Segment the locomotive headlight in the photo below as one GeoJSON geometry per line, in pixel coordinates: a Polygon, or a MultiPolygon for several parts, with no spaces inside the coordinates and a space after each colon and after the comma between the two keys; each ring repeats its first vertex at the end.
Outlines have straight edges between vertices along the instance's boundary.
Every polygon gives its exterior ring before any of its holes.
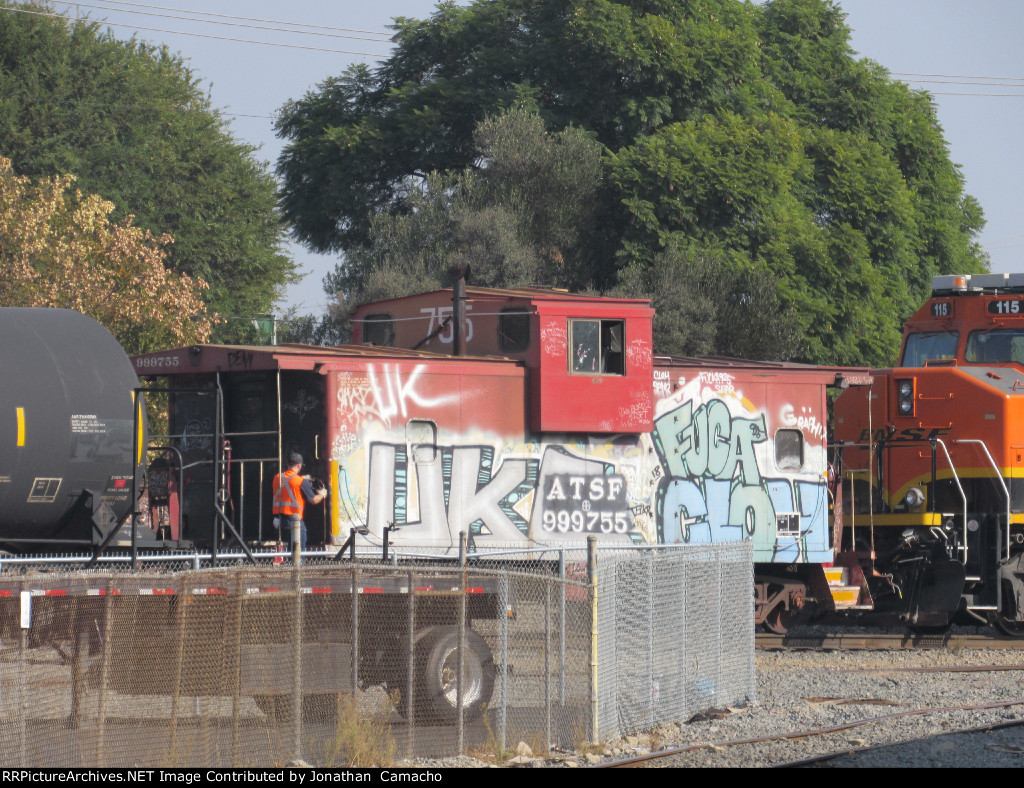
{"type": "Polygon", "coordinates": [[[923,490],[918,487],[912,487],[907,492],[905,496],[905,501],[908,507],[915,508],[921,505],[925,502],[925,495],[923,490]]]}
{"type": "Polygon", "coordinates": [[[897,380],[897,407],[900,416],[910,416],[914,415],[914,403],[915,385],[913,379],[897,380]]]}

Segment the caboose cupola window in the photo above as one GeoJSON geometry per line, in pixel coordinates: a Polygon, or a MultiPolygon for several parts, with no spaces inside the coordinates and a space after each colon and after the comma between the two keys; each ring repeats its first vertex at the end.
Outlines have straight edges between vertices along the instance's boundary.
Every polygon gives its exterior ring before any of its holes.
{"type": "Polygon", "coordinates": [[[625,375],[624,330],[624,320],[615,320],[570,319],[569,324],[570,333],[569,352],[569,368],[572,373],[591,375],[599,374],[610,375],[625,375]]]}

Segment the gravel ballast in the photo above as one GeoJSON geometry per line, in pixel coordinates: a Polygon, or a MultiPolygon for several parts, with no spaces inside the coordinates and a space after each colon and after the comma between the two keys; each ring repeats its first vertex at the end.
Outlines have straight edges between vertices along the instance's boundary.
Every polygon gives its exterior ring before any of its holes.
{"type": "MultiPolygon", "coordinates": [[[[969,650],[953,648],[880,651],[757,651],[757,699],[738,708],[718,709],[689,720],[592,746],[582,752],[538,754],[522,745],[500,765],[523,767],[588,767],[668,749],[705,745],[699,749],[646,763],[653,767],[771,767],[843,750],[862,751],[853,758],[826,762],[821,766],[866,767],[1024,767],[1024,725],[970,735],[948,736],[951,731],[1024,720],[1024,651],[998,649],[969,650]],[[798,738],[776,739],[740,744],[735,742],[787,735],[806,734],[798,738]],[[1020,704],[986,709],[961,709],[1011,701],[1020,704]],[[923,740],[896,748],[870,749],[878,745],[923,740]],[[811,732],[863,722],[822,736],[811,732]],[[968,667],[1000,666],[1000,670],[963,670],[968,667]]],[[[410,766],[495,766],[487,753],[473,753],[478,756],[405,763],[410,766]]]]}

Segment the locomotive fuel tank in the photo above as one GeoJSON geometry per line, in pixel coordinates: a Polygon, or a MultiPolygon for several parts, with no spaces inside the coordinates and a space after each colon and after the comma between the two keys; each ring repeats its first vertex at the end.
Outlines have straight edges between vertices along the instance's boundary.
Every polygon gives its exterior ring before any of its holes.
{"type": "Polygon", "coordinates": [[[3,545],[58,539],[65,543],[97,541],[129,512],[135,459],[133,453],[135,424],[144,425],[144,418],[135,419],[132,390],[139,384],[130,361],[115,338],[94,319],[72,310],[35,308],[1,308],[0,313],[0,370],[0,538],[3,545]]]}

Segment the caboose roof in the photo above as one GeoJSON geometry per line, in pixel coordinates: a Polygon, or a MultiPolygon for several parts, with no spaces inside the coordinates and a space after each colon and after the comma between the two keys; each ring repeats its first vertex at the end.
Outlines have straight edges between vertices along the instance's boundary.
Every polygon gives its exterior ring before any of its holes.
{"type": "Polygon", "coordinates": [[[521,366],[521,362],[501,356],[467,356],[457,357],[427,351],[388,347],[346,345],[335,347],[324,347],[288,343],[276,345],[237,345],[215,344],[184,346],[167,350],[133,356],[132,361],[137,374],[144,377],[154,377],[221,372],[239,372],[277,370],[315,370],[347,361],[382,362],[416,361],[448,366],[470,361],[514,368],[521,366]]]}
{"type": "MultiPolygon", "coordinates": [[[[568,304],[579,305],[641,307],[650,307],[650,301],[646,299],[620,298],[573,293],[566,290],[547,288],[493,288],[470,286],[466,288],[467,301],[517,301],[542,302],[548,304],[563,302],[568,304]]],[[[434,302],[443,300],[447,303],[451,302],[453,289],[447,288],[395,298],[360,304],[354,311],[361,313],[382,308],[386,305],[400,306],[420,301],[434,302]]]]}

